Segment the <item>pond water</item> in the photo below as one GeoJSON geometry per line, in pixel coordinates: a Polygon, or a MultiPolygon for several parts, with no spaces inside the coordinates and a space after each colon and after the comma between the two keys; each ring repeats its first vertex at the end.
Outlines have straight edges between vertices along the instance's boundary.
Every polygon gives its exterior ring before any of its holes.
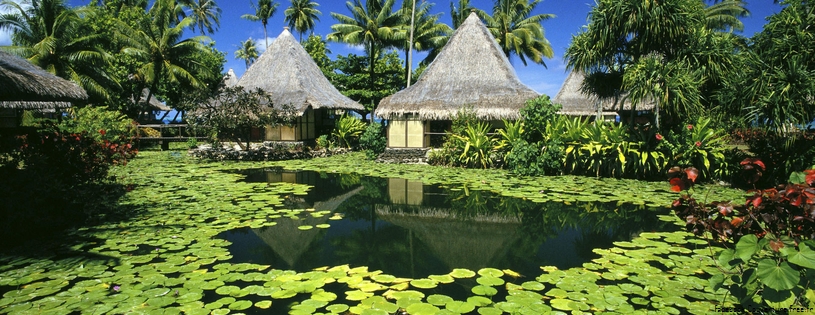
{"type": "Polygon", "coordinates": [[[320,267],[348,264],[352,267],[363,266],[398,277],[417,278],[449,273],[454,268],[477,270],[487,267],[512,270],[523,275],[535,275],[541,272],[540,266],[554,266],[560,269],[578,267],[598,257],[594,249],[612,247],[614,241],[627,241],[645,231],[666,231],[675,229],[676,225],[658,219],[656,215],[668,213],[666,209],[655,209],[628,204],[606,203],[536,203],[519,198],[501,196],[489,191],[469,190],[464,187],[445,187],[397,178],[381,178],[309,171],[284,171],[280,169],[256,169],[243,172],[246,182],[287,183],[306,184],[312,186],[305,195],[284,195],[283,208],[308,210],[329,215],[311,216],[308,211],[298,217],[271,217],[277,225],[263,228],[241,228],[221,233],[218,237],[230,241],[229,251],[233,256],[231,263],[247,262],[303,272],[320,267]]]}

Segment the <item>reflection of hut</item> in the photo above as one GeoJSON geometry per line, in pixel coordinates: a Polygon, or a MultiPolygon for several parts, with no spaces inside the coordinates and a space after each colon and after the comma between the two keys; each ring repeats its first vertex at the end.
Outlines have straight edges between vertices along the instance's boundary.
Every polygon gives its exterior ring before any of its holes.
{"type": "MultiPolygon", "coordinates": [[[[598,117],[598,111],[600,117],[605,120],[614,120],[616,115],[623,115],[623,112],[630,112],[632,109],[632,104],[624,94],[619,99],[600,99],[595,96],[585,94],[580,90],[585,79],[585,74],[580,71],[572,71],[567,77],[558,93],[553,100],[553,103],[561,104],[563,107],[560,112],[561,114],[575,116],[598,117]]],[[[645,102],[637,105],[637,110],[652,110],[654,106],[653,102],[645,102]]]]}
{"type": "Polygon", "coordinates": [[[377,217],[406,229],[413,231],[418,239],[432,250],[435,256],[442,260],[449,268],[467,268],[475,270],[489,266],[494,258],[499,257],[521,236],[517,231],[521,223],[517,217],[498,214],[490,215],[482,214],[464,217],[448,209],[422,205],[425,193],[421,182],[398,179],[390,179],[388,192],[393,205],[376,205],[377,217]]]}
{"type": "Polygon", "coordinates": [[[381,205],[377,205],[376,212],[378,218],[407,229],[413,231],[418,239],[432,250],[434,255],[440,259],[450,268],[465,268],[476,270],[492,265],[494,259],[502,256],[520,236],[518,231],[521,222],[516,218],[495,215],[479,216],[463,218],[452,214],[449,209],[437,209],[416,207],[415,211],[401,211],[406,208],[381,205]]]}
{"type": "MultiPolygon", "coordinates": [[[[275,226],[258,229],[252,229],[254,233],[288,264],[288,267],[293,268],[299,259],[306,251],[318,235],[322,229],[313,229],[304,231],[297,228],[302,225],[309,225],[314,226],[328,222],[330,216],[325,216],[317,218],[307,214],[302,220],[293,220],[285,218],[275,220],[277,223],[275,226]]],[[[330,211],[333,213],[344,201],[362,191],[365,187],[359,187],[341,195],[333,197],[324,201],[315,202],[313,205],[314,211],[330,211]]]]}
{"type": "Polygon", "coordinates": [[[333,126],[332,118],[335,110],[364,110],[363,106],[341,94],[327,79],[313,60],[286,28],[239,80],[236,85],[242,86],[248,90],[253,90],[259,88],[270,94],[275,107],[279,109],[287,105],[292,107],[298,117],[293,126],[283,126],[272,128],[266,128],[264,140],[299,141],[313,139],[333,126]]]}
{"type": "Polygon", "coordinates": [[[455,115],[463,109],[470,108],[479,119],[497,122],[501,119],[518,119],[520,110],[526,101],[535,98],[538,94],[519,80],[512,66],[487,28],[475,13],[471,14],[455,32],[440,53],[415,84],[381,101],[375,114],[391,121],[388,127],[388,147],[426,147],[430,145],[430,135],[446,131],[455,115]]]}
{"type": "Polygon", "coordinates": [[[83,103],[87,101],[89,95],[80,87],[74,83],[51,74],[22,58],[0,51],[0,91],[0,127],[13,127],[17,125],[18,110],[26,109],[47,110],[53,110],[70,107],[74,103],[83,103]]]}

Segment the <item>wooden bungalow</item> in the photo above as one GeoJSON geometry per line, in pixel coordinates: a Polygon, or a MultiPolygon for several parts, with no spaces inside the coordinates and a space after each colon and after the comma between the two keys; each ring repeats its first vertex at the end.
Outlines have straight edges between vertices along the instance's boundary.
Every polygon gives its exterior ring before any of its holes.
{"type": "Polygon", "coordinates": [[[362,105],[341,94],[327,79],[313,60],[286,28],[238,81],[236,85],[252,90],[259,88],[271,94],[273,104],[277,108],[287,105],[293,108],[298,118],[292,126],[266,127],[263,138],[267,141],[303,141],[315,139],[321,134],[326,133],[334,127],[334,117],[346,110],[365,110],[362,105]]]}
{"type": "Polygon", "coordinates": [[[55,112],[60,109],[70,107],[75,103],[86,103],[89,95],[80,87],[74,83],[51,74],[21,58],[0,50],[0,91],[0,127],[18,127],[21,110],[35,110],[55,112]]]}
{"type": "Polygon", "coordinates": [[[431,136],[441,135],[450,128],[451,122],[455,115],[465,108],[471,109],[478,118],[499,125],[501,119],[513,120],[519,118],[521,109],[527,100],[536,98],[539,94],[521,82],[499,45],[474,11],[459,27],[439,54],[415,84],[382,100],[376,110],[376,115],[389,120],[388,133],[388,148],[419,148],[431,146],[431,136]]]}
{"type": "Polygon", "coordinates": [[[615,121],[621,118],[625,119],[629,118],[632,113],[632,109],[638,111],[649,111],[654,109],[654,102],[644,102],[633,108],[631,103],[625,94],[616,99],[601,99],[596,96],[583,93],[581,89],[586,75],[580,71],[572,71],[567,77],[556,96],[552,101],[557,104],[561,104],[562,108],[559,113],[564,115],[585,117],[589,118],[592,117],[597,120],[615,121]]]}

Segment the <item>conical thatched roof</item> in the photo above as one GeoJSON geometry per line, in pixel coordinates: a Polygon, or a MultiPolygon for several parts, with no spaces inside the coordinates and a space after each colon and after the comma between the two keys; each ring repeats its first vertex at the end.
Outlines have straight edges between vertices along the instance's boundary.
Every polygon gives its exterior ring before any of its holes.
{"type": "MultiPolygon", "coordinates": [[[[304,219],[299,220],[281,219],[276,220],[275,226],[258,229],[253,229],[254,233],[287,263],[290,268],[295,268],[298,261],[314,241],[317,236],[321,234],[322,229],[300,230],[298,226],[309,225],[313,226],[326,223],[330,216],[316,217],[307,214],[304,219]]],[[[324,202],[315,202],[314,207],[315,211],[330,211],[334,213],[339,205],[351,197],[362,191],[365,187],[359,187],[353,190],[332,198],[324,202]]]]}
{"type": "Polygon", "coordinates": [[[491,266],[495,259],[504,255],[505,253],[519,237],[520,221],[516,218],[496,216],[479,216],[471,218],[464,218],[458,217],[451,213],[449,209],[442,209],[424,208],[417,212],[404,212],[385,205],[377,205],[376,213],[379,218],[399,226],[413,231],[420,240],[432,250],[433,254],[441,260],[450,268],[464,268],[475,270],[491,266]]]}
{"type": "Polygon", "coordinates": [[[0,51],[0,108],[53,108],[70,107],[72,102],[87,102],[88,96],[86,92],[76,84],[53,75],[19,57],[0,51]]]}
{"type": "Polygon", "coordinates": [[[238,79],[232,68],[230,68],[227,73],[224,77],[223,80],[226,87],[232,87],[236,85],[238,81],[238,79]]]}
{"type": "MultiPolygon", "coordinates": [[[[563,107],[559,113],[566,115],[583,116],[596,115],[598,103],[602,108],[602,115],[614,115],[616,111],[625,110],[631,110],[631,103],[625,95],[621,96],[616,102],[612,99],[600,100],[595,96],[582,93],[581,89],[585,76],[583,72],[579,71],[572,71],[567,77],[558,93],[553,100],[553,103],[561,104],[563,107]]],[[[654,102],[646,101],[637,105],[636,110],[649,110],[654,108],[654,102]]]]}
{"type": "Polygon", "coordinates": [[[309,106],[314,109],[324,108],[341,109],[364,110],[362,105],[341,94],[327,79],[313,60],[286,28],[260,57],[245,73],[236,84],[250,90],[259,88],[271,94],[273,103],[277,106],[290,105],[299,113],[303,113],[309,106]]]}
{"type": "Polygon", "coordinates": [[[519,112],[527,100],[536,98],[539,94],[521,82],[502,50],[478,16],[473,12],[459,27],[439,54],[415,84],[381,101],[376,111],[376,115],[387,119],[406,114],[417,114],[424,120],[449,120],[462,108],[471,107],[479,119],[519,119],[519,112]]]}

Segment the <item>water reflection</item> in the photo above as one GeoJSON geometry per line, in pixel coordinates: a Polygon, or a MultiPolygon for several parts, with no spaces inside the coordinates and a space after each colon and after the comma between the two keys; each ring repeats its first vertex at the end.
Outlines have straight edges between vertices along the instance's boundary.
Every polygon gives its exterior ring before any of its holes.
{"type": "Polygon", "coordinates": [[[284,207],[291,209],[311,209],[341,214],[345,219],[337,221],[329,220],[329,216],[314,217],[307,212],[294,219],[276,217],[277,226],[255,229],[240,229],[224,233],[220,236],[234,243],[230,248],[234,262],[251,262],[271,265],[275,268],[305,271],[319,267],[345,264],[364,266],[397,276],[410,277],[424,277],[431,274],[444,274],[455,268],[479,269],[485,267],[511,269],[524,274],[537,274],[543,265],[553,265],[563,269],[577,266],[596,257],[592,249],[610,247],[615,240],[627,240],[644,230],[667,230],[674,226],[655,219],[658,213],[667,211],[613,203],[534,203],[524,199],[499,196],[491,192],[470,190],[465,187],[446,188],[403,179],[370,177],[312,172],[290,172],[274,169],[246,171],[246,181],[259,182],[290,182],[313,186],[305,196],[290,195],[285,198],[284,207]],[[299,225],[331,224],[329,229],[298,230],[299,225]]]}

